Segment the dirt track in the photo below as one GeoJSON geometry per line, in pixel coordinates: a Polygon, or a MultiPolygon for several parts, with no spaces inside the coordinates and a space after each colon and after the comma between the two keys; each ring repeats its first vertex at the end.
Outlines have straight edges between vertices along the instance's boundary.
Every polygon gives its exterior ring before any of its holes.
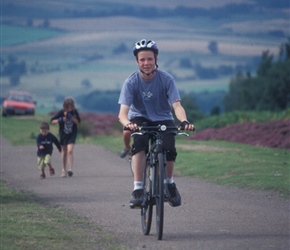
{"type": "Polygon", "coordinates": [[[251,249],[255,250],[264,249],[281,250],[290,249],[290,242],[289,209],[290,201],[286,200],[271,192],[243,190],[210,184],[199,180],[176,176],[175,180],[182,196],[183,203],[181,207],[175,209],[165,204],[165,219],[164,236],[162,241],[157,241],[155,235],[155,224],[153,223],[151,235],[143,236],[141,232],[140,210],[130,210],[128,203],[133,186],[133,182],[127,162],[109,151],[93,145],[75,145],[75,163],[74,176],[70,178],[60,178],[61,167],[61,156],[55,149],[53,156],[53,165],[56,170],[56,176],[43,180],[39,180],[39,172],[36,165],[36,146],[24,146],[12,147],[7,141],[0,137],[1,141],[1,179],[7,181],[9,185],[25,192],[32,192],[46,201],[58,204],[78,215],[89,219],[114,235],[118,241],[126,245],[131,249],[173,249],[238,250],[251,249]]]}

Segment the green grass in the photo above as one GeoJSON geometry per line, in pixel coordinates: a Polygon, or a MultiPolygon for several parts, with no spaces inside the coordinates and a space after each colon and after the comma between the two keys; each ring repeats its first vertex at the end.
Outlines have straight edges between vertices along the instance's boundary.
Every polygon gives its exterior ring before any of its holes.
{"type": "MultiPolygon", "coordinates": [[[[50,122],[50,117],[46,115],[38,115],[34,117],[17,116],[13,117],[14,116],[0,117],[0,127],[1,131],[0,133],[14,145],[36,145],[36,136],[40,133],[39,126],[42,121],[50,122]]],[[[58,134],[58,126],[50,125],[50,132],[56,135],[58,134]]]]}
{"type": "Polygon", "coordinates": [[[226,142],[201,142],[187,141],[186,144],[192,146],[192,149],[184,150],[179,150],[176,168],[181,174],[202,179],[213,182],[218,184],[258,190],[270,190],[278,192],[283,196],[290,197],[290,160],[289,162],[290,152],[286,150],[267,148],[256,147],[252,146],[226,142]],[[200,145],[209,147],[201,150],[197,149],[200,145]]]}
{"type": "Polygon", "coordinates": [[[123,246],[118,244],[114,241],[113,236],[103,231],[102,229],[91,223],[86,219],[75,216],[66,212],[62,207],[58,207],[43,203],[37,198],[30,194],[22,194],[8,187],[2,182],[0,182],[0,206],[1,210],[0,223],[0,249],[12,250],[23,249],[57,249],[61,250],[70,249],[125,249],[123,246]]]}

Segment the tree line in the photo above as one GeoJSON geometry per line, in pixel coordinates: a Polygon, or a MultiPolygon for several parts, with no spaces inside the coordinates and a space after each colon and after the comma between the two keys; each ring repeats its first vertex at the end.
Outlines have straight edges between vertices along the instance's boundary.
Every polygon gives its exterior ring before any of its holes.
{"type": "Polygon", "coordinates": [[[224,107],[225,111],[243,110],[268,111],[279,111],[287,109],[290,105],[290,38],[287,39],[289,40],[281,45],[279,53],[276,57],[267,51],[263,52],[260,63],[257,68],[254,76],[249,72],[244,73],[242,72],[237,73],[231,80],[229,86],[229,91],[225,97],[224,102],[224,107]]]}

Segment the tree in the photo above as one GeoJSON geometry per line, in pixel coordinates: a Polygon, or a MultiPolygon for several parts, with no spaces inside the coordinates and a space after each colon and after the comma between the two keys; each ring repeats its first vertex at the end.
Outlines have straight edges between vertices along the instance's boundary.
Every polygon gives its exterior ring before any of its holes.
{"type": "Polygon", "coordinates": [[[12,73],[9,77],[9,83],[11,87],[16,86],[20,84],[20,75],[17,73],[16,72],[12,73]]]}
{"type": "Polygon", "coordinates": [[[226,112],[239,109],[240,103],[241,103],[240,98],[240,93],[243,83],[246,79],[246,77],[243,73],[239,72],[238,72],[235,77],[234,77],[230,80],[229,87],[229,92],[225,97],[223,103],[224,103],[224,107],[226,112]]]}
{"type": "Polygon", "coordinates": [[[33,25],[33,19],[31,18],[27,18],[26,23],[27,28],[28,27],[32,27],[33,25]]]}
{"type": "Polygon", "coordinates": [[[86,89],[88,89],[92,87],[92,86],[91,82],[87,79],[83,79],[85,80],[82,80],[81,85],[86,89]]]}
{"type": "Polygon", "coordinates": [[[288,43],[285,43],[280,46],[279,58],[280,62],[282,59],[282,61],[286,61],[290,59],[290,38],[288,38],[288,43]]]}
{"type": "Polygon", "coordinates": [[[273,55],[271,55],[270,56],[269,51],[264,51],[266,52],[263,52],[262,56],[261,61],[257,69],[257,75],[260,76],[266,76],[267,74],[267,73],[271,67],[273,62],[273,55]]]}
{"type": "Polygon", "coordinates": [[[290,106],[290,42],[290,38],[288,41],[280,46],[280,50],[277,61],[274,61],[274,56],[267,51],[263,52],[260,63],[257,68],[256,73],[257,71],[256,77],[252,77],[248,74],[239,73],[231,81],[229,87],[229,92],[225,97],[224,101],[225,111],[242,110],[255,110],[259,111],[262,110],[277,111],[284,110],[290,106]]]}
{"type": "Polygon", "coordinates": [[[113,49],[113,53],[116,54],[120,54],[124,53],[128,51],[128,49],[125,43],[121,43],[118,45],[113,49]]]}
{"type": "Polygon", "coordinates": [[[189,58],[183,58],[181,59],[180,60],[180,67],[183,68],[190,68],[191,69],[193,67],[191,62],[189,58]]]}
{"type": "Polygon", "coordinates": [[[218,43],[215,41],[210,41],[208,45],[208,48],[212,55],[217,55],[218,53],[218,43]]]}
{"type": "Polygon", "coordinates": [[[49,19],[44,19],[42,24],[41,27],[45,28],[49,28],[50,24],[50,23],[49,19]]]}
{"type": "Polygon", "coordinates": [[[220,107],[216,106],[214,106],[211,111],[210,115],[212,116],[213,115],[220,115],[221,111],[220,112],[220,107]]]}
{"type": "Polygon", "coordinates": [[[187,118],[190,122],[193,122],[204,117],[203,113],[200,111],[193,96],[192,96],[188,94],[187,95],[183,95],[181,99],[182,105],[185,110],[186,110],[187,118]]]}
{"type": "Polygon", "coordinates": [[[7,63],[4,63],[4,66],[0,68],[2,68],[1,74],[4,76],[8,76],[9,77],[9,81],[11,86],[16,86],[20,84],[20,79],[22,75],[26,74],[27,70],[25,61],[18,62],[18,60],[14,55],[10,55],[8,58],[7,63]]]}

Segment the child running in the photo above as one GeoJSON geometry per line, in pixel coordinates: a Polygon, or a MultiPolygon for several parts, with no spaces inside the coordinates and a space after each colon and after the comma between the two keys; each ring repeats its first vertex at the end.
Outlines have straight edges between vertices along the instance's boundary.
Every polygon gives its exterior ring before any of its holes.
{"type": "Polygon", "coordinates": [[[61,146],[58,140],[53,134],[49,132],[49,124],[46,122],[42,122],[40,125],[40,133],[37,137],[36,141],[38,150],[37,151],[37,160],[38,166],[41,171],[40,179],[46,179],[45,170],[46,164],[49,168],[50,174],[52,177],[55,173],[55,171],[51,164],[51,157],[53,150],[53,142],[57,147],[60,153],[61,151],[61,146]]]}
{"type": "Polygon", "coordinates": [[[63,165],[61,177],[66,177],[67,175],[71,178],[73,174],[72,170],[73,164],[73,151],[76,140],[77,134],[77,127],[81,121],[79,114],[75,106],[74,100],[71,98],[66,98],[63,104],[63,108],[55,115],[51,119],[51,124],[59,124],[60,143],[62,147],[62,165],[63,165]],[[66,165],[68,165],[68,171],[67,173],[66,165]]]}

